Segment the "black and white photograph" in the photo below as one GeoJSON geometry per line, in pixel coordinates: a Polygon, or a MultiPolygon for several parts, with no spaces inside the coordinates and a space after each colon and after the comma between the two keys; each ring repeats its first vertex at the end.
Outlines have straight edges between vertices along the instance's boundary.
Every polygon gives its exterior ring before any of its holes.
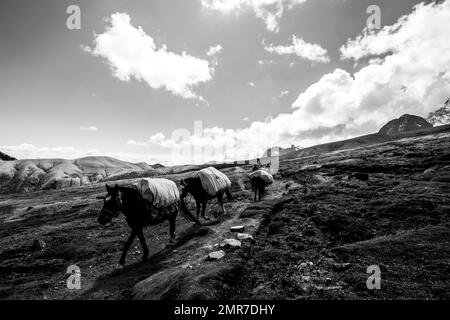
{"type": "Polygon", "coordinates": [[[450,0],[0,0],[0,300],[155,300],[172,303],[166,311],[171,319],[276,315],[283,308],[278,302],[292,302],[301,309],[302,302],[361,301],[449,300],[450,290],[450,0]]]}

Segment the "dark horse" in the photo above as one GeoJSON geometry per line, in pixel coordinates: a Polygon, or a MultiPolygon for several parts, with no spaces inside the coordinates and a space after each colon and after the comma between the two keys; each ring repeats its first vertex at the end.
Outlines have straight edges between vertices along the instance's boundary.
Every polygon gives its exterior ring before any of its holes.
{"type": "MultiPolygon", "coordinates": [[[[254,201],[256,201],[257,199],[257,194],[258,196],[258,201],[262,201],[264,197],[266,188],[269,184],[259,177],[255,177],[251,179],[251,183],[252,189],[254,192],[254,201]]],[[[253,168],[252,172],[253,172],[257,171],[262,169],[260,168],[265,168],[270,169],[271,165],[271,163],[270,163],[265,166],[259,166],[255,165],[253,168]]]]}
{"type": "Polygon", "coordinates": [[[258,200],[261,201],[263,200],[265,194],[265,190],[268,185],[264,180],[259,177],[255,177],[251,179],[251,182],[252,190],[254,190],[254,201],[257,201],[257,193],[258,195],[258,200]]]}
{"type": "Polygon", "coordinates": [[[113,220],[113,218],[117,218],[122,211],[131,230],[129,237],[124,246],[121,257],[118,264],[123,267],[125,263],[125,258],[128,250],[136,236],[138,237],[142,247],[143,253],[142,261],[146,260],[149,254],[149,250],[147,246],[143,232],[143,227],[159,224],[167,220],[169,221],[170,237],[171,244],[175,237],[175,223],[178,212],[181,211],[186,220],[200,224],[198,220],[187,210],[184,210],[183,205],[177,203],[167,208],[159,209],[156,208],[144,200],[138,190],[132,187],[120,187],[116,185],[113,187],[106,185],[107,195],[104,197],[97,197],[104,201],[98,220],[100,224],[105,225],[113,220]]]}
{"type": "Polygon", "coordinates": [[[209,195],[204,189],[201,182],[201,178],[188,178],[181,181],[183,188],[180,196],[181,198],[181,204],[186,208],[184,201],[185,197],[189,194],[193,196],[196,202],[197,218],[199,220],[200,209],[202,212],[202,216],[206,221],[211,219],[205,215],[206,207],[208,201],[217,198],[222,211],[225,215],[225,210],[223,204],[223,197],[224,193],[226,194],[228,199],[232,201],[232,195],[228,189],[220,192],[213,196],[209,195]]]}

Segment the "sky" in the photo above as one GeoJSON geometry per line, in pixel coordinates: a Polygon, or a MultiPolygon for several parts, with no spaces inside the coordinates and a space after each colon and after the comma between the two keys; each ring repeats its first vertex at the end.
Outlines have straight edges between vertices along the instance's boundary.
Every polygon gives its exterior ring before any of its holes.
{"type": "Polygon", "coordinates": [[[309,146],[377,132],[383,124],[406,113],[424,116],[441,107],[450,95],[450,41],[450,0],[435,3],[406,0],[136,0],[119,1],[2,0],[0,4],[0,151],[19,158],[77,158],[92,155],[106,155],[133,162],[180,164],[255,158],[271,146],[309,146]],[[66,24],[74,12],[66,9],[74,4],[80,8],[80,29],[69,29],[66,24]],[[374,11],[368,10],[371,5],[379,8],[380,26],[372,25],[374,11]]]}

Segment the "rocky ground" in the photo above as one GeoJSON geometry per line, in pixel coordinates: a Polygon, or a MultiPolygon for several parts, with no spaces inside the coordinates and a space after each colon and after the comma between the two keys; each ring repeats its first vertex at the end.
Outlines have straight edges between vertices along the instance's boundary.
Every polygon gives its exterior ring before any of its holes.
{"type": "MultiPolygon", "coordinates": [[[[168,224],[148,228],[145,233],[151,254],[148,262],[140,263],[141,249],[136,240],[127,256],[127,266],[120,272],[114,271],[129,230],[122,218],[106,228],[98,225],[96,219],[102,202],[94,198],[105,193],[103,184],[75,188],[0,196],[0,299],[197,299],[201,298],[252,299],[260,298],[295,299],[448,299],[450,290],[450,131],[427,136],[407,138],[374,145],[282,162],[279,174],[265,201],[254,203],[244,175],[248,168],[234,168],[228,174],[234,179],[233,201],[226,201],[227,214],[220,215],[216,203],[209,204],[213,221],[200,227],[188,223],[180,217],[177,221],[177,241],[168,245],[168,224]],[[81,268],[82,290],[69,290],[66,286],[66,268],[74,263],[81,268]],[[367,290],[368,266],[377,265],[381,270],[381,290],[367,290]],[[230,231],[232,226],[243,226],[246,237],[230,231]],[[223,251],[224,256],[217,260],[208,258],[209,253],[223,251]]],[[[174,175],[169,177],[179,182],[180,176],[174,175]]]]}

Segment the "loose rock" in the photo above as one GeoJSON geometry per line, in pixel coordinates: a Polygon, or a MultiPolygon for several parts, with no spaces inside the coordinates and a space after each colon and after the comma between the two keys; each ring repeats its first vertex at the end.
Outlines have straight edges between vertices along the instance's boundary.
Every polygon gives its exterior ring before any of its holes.
{"type": "Polygon", "coordinates": [[[209,253],[207,260],[213,261],[222,259],[225,255],[225,252],[222,250],[218,251],[217,251],[209,253]]]}
{"type": "Polygon", "coordinates": [[[232,232],[236,232],[241,233],[245,230],[245,227],[243,226],[234,226],[230,228],[231,233],[232,232]]]}
{"type": "Polygon", "coordinates": [[[238,233],[237,235],[237,239],[243,241],[245,240],[254,241],[254,239],[252,235],[244,233],[238,233]]]}
{"type": "Polygon", "coordinates": [[[233,249],[242,247],[241,246],[241,242],[239,240],[231,239],[226,239],[220,244],[220,248],[228,249],[229,248],[233,249]]]}

